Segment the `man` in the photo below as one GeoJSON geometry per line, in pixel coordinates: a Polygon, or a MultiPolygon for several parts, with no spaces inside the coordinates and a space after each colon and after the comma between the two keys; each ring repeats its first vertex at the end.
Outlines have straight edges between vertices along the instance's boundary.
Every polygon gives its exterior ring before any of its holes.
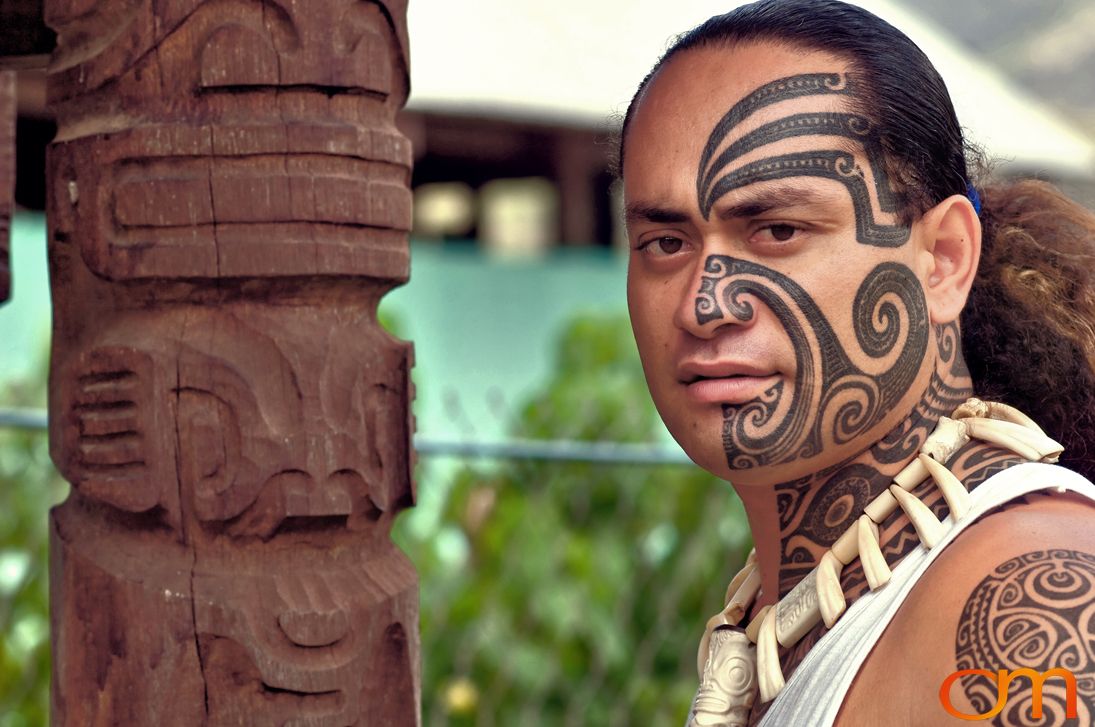
{"type": "MultiPolygon", "coordinates": [[[[836,574],[848,606],[868,592],[871,561],[829,552],[910,465],[931,433],[975,391],[960,345],[960,317],[977,275],[982,238],[978,193],[968,182],[957,123],[939,77],[911,42],[874,16],[839,3],[763,2],[712,20],[679,40],[645,81],[628,111],[620,153],[631,251],[627,292],[634,330],[652,397],[670,432],[699,465],[732,483],[745,505],[755,543],[760,589],[741,621],[757,633],[769,628],[765,605],[802,603],[819,569],[836,574]]],[[[890,614],[852,618],[860,633],[881,623],[839,678],[814,663],[796,681],[795,670],[816,645],[818,663],[834,653],[842,661],[849,642],[819,623],[797,638],[779,638],[780,671],[790,679],[784,696],[763,693],[732,708],[713,685],[728,680],[725,655],[700,653],[707,672],[692,715],[695,724],[753,724],[772,708],[767,724],[940,724],[1000,707],[996,724],[1025,724],[1040,703],[1048,724],[1063,724],[1073,702],[1081,725],[1095,719],[1095,486],[1066,469],[1023,463],[1022,451],[973,438],[943,460],[975,498],[971,515],[944,520],[956,533],[930,557],[921,542],[930,526],[910,522],[904,489],[893,496],[902,506],[878,522],[878,543],[895,577],[863,600],[889,599],[890,614]],[[1058,666],[1072,670],[1078,686],[1062,680],[1014,679],[1000,696],[991,677],[1023,667],[1036,677],[1058,666]],[[940,700],[944,681],[960,667],[987,671],[965,676],[940,700]],[[907,555],[924,560],[915,572],[897,565],[907,555]]],[[[932,476],[906,487],[943,519],[950,511],[932,476]]]]}

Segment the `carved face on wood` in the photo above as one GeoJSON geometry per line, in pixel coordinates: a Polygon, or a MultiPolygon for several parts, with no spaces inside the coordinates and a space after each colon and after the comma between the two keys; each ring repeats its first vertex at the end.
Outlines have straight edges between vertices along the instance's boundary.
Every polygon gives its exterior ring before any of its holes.
{"type": "Polygon", "coordinates": [[[73,361],[62,383],[64,430],[61,457],[66,475],[82,493],[134,513],[162,507],[168,522],[177,526],[181,512],[230,535],[269,538],[283,525],[313,519],[357,531],[412,500],[409,470],[394,464],[405,461],[409,449],[407,398],[400,373],[406,370],[406,350],[371,337],[344,314],[295,309],[277,317],[267,314],[264,328],[246,324],[228,310],[194,309],[131,316],[73,361]],[[300,334],[303,319],[324,319],[324,347],[303,346],[300,334]],[[175,341],[151,343],[164,328],[181,331],[175,341]],[[383,372],[383,380],[371,380],[371,371],[383,372]]]}
{"type": "Polygon", "coordinates": [[[400,724],[417,709],[417,596],[413,569],[386,537],[395,513],[412,502],[409,396],[410,345],[390,338],[376,322],[377,300],[409,274],[411,146],[394,124],[408,90],[405,0],[45,0],[45,17],[59,37],[47,77],[58,129],[47,167],[51,281],[56,302],[51,367],[51,453],[75,492],[55,513],[53,578],[63,615],[55,622],[56,718],[70,724],[186,722],[305,725],[400,724]]]}

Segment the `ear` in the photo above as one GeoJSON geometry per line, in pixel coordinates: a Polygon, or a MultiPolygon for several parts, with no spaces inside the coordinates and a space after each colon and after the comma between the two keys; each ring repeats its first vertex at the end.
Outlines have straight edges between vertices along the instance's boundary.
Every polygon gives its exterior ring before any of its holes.
{"type": "Polygon", "coordinates": [[[942,324],[956,320],[964,307],[975,277],[981,249],[981,225],[973,206],[965,196],[953,195],[926,212],[916,224],[919,242],[920,271],[932,324],[942,324]]]}

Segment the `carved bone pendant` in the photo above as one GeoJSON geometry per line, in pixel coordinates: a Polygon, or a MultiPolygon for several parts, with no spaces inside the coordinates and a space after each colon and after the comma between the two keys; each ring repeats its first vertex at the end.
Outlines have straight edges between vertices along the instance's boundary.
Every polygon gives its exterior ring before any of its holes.
{"type": "Polygon", "coordinates": [[[701,680],[686,727],[746,727],[758,687],[756,655],[755,647],[742,628],[728,626],[716,629],[711,635],[706,663],[701,680]]]}

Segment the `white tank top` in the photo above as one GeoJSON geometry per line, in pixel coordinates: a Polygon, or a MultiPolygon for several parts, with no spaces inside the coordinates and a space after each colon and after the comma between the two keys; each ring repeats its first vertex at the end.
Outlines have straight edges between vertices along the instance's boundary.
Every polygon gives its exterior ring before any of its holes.
{"type": "Polygon", "coordinates": [[[981,516],[999,506],[1034,491],[1060,489],[1075,492],[1095,501],[1095,485],[1079,474],[1059,466],[1037,463],[1024,463],[1007,469],[991,477],[971,492],[971,507],[968,513],[951,526],[945,537],[930,551],[919,544],[893,568],[891,580],[883,587],[860,597],[807,654],[795,670],[757,727],[785,727],[790,726],[831,727],[860,668],[901,605],[931,563],[956,537],[981,516]]]}

